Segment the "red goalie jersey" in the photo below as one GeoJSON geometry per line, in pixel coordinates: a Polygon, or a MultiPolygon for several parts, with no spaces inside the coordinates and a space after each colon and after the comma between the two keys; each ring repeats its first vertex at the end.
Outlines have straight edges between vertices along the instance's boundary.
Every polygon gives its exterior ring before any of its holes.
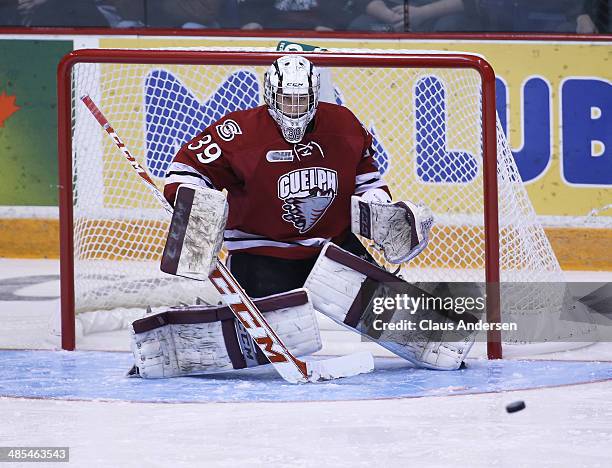
{"type": "Polygon", "coordinates": [[[169,168],[164,193],[169,202],[173,203],[178,186],[183,183],[200,185],[228,192],[229,216],[225,234],[225,246],[231,252],[246,251],[250,253],[290,259],[302,259],[314,257],[327,241],[341,242],[350,230],[350,197],[378,187],[388,191],[373,161],[372,138],[349,109],[334,104],[320,103],[315,116],[301,142],[296,144],[288,143],[269,114],[267,106],[231,113],[209,127],[181,148],[169,168]]]}

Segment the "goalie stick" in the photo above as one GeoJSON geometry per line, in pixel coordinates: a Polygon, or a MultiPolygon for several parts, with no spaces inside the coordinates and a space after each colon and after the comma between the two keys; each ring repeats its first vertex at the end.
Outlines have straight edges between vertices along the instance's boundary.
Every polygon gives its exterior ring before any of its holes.
{"type": "MultiPolygon", "coordinates": [[[[319,381],[351,376],[373,371],[373,356],[369,353],[356,353],[352,355],[318,361],[305,362],[295,357],[289,350],[267,322],[263,315],[223,263],[218,258],[209,278],[227,305],[280,375],[288,382],[299,383],[319,381]]],[[[101,111],[88,95],[83,95],[81,100],[93,116],[108,134],[135,171],[169,213],[173,213],[173,209],[146,171],[131,154],[101,111]]]]}

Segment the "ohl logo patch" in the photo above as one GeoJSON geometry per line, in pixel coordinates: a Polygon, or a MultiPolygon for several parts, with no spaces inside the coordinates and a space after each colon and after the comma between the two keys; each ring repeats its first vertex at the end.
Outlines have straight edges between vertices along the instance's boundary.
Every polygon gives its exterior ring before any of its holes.
{"type": "Polygon", "coordinates": [[[281,176],[278,180],[278,197],[284,201],[282,218],[286,221],[291,223],[298,229],[299,233],[304,233],[311,229],[324,214],[335,198],[338,192],[338,181],[337,172],[328,168],[314,167],[310,168],[295,170],[281,176]]]}

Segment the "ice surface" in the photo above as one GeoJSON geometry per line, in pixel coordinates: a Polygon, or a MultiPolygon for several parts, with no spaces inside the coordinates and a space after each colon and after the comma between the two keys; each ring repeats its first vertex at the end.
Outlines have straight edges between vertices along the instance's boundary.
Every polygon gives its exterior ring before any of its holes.
{"type": "Polygon", "coordinates": [[[288,384],[269,366],[215,374],[167,379],[126,378],[125,373],[133,364],[131,353],[88,351],[26,351],[6,350],[0,353],[0,395],[18,397],[147,402],[197,403],[248,402],[333,401],[410,398],[419,397],[485,393],[572,385],[612,379],[612,362],[567,361],[553,360],[522,361],[518,360],[469,360],[467,368],[457,371],[436,371],[414,368],[410,363],[398,358],[376,358],[374,372],[330,381],[302,384],[288,384]]]}
{"type": "Polygon", "coordinates": [[[609,404],[611,383],[595,384],[528,391],[447,397],[318,403],[148,404],[8,399],[0,399],[0,437],[3,445],[47,445],[70,446],[72,467],[223,467],[262,466],[285,467],[446,467],[609,467],[612,436],[612,408],[609,404]],[[505,405],[518,399],[526,401],[527,409],[514,414],[505,413],[505,405]]]}
{"type": "MultiPolygon", "coordinates": [[[[416,370],[396,359],[377,359],[377,372],[335,382],[294,386],[284,383],[269,370],[247,371],[248,377],[221,376],[155,382],[122,378],[130,359],[127,353],[71,353],[43,351],[0,351],[0,396],[0,411],[0,445],[71,446],[71,464],[58,466],[108,467],[237,466],[357,467],[386,466],[540,467],[610,466],[612,441],[611,377],[612,345],[601,343],[578,350],[532,357],[544,360],[491,362],[470,359],[467,371],[447,373],[416,370]],[[504,405],[516,400],[525,400],[527,409],[508,415],[504,405]],[[193,403],[169,403],[191,399],[193,403]],[[72,396],[81,400],[61,400],[72,396]]],[[[57,289],[58,262],[0,259],[0,348],[53,348],[46,336],[57,289]],[[38,284],[1,279],[40,276],[38,284]]],[[[612,273],[572,275],[571,280],[611,281],[612,273]]],[[[88,346],[101,349],[109,336],[87,337],[88,346]]],[[[125,336],[116,335],[117,346],[125,346],[125,336]]],[[[346,342],[346,352],[354,351],[352,342],[346,342]]]]}

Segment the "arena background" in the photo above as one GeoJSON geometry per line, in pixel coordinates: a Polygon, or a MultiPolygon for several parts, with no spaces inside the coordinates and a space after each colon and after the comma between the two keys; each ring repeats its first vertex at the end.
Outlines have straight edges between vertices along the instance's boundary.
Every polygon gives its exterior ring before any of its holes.
{"type": "Polygon", "coordinates": [[[156,36],[118,35],[36,34],[0,34],[0,107],[0,152],[2,163],[0,174],[0,257],[33,258],[59,258],[59,228],[57,204],[57,170],[56,66],[61,57],[72,49],[101,47],[107,48],[195,47],[199,46],[274,47],[284,39],[326,48],[354,48],[459,51],[483,55],[493,66],[497,75],[497,108],[531,199],[563,268],[568,269],[609,270],[612,266],[612,73],[612,37],[521,36],[501,35],[478,36],[456,35],[415,38],[405,34],[382,36],[334,33],[269,33],[265,36],[156,36]]]}

